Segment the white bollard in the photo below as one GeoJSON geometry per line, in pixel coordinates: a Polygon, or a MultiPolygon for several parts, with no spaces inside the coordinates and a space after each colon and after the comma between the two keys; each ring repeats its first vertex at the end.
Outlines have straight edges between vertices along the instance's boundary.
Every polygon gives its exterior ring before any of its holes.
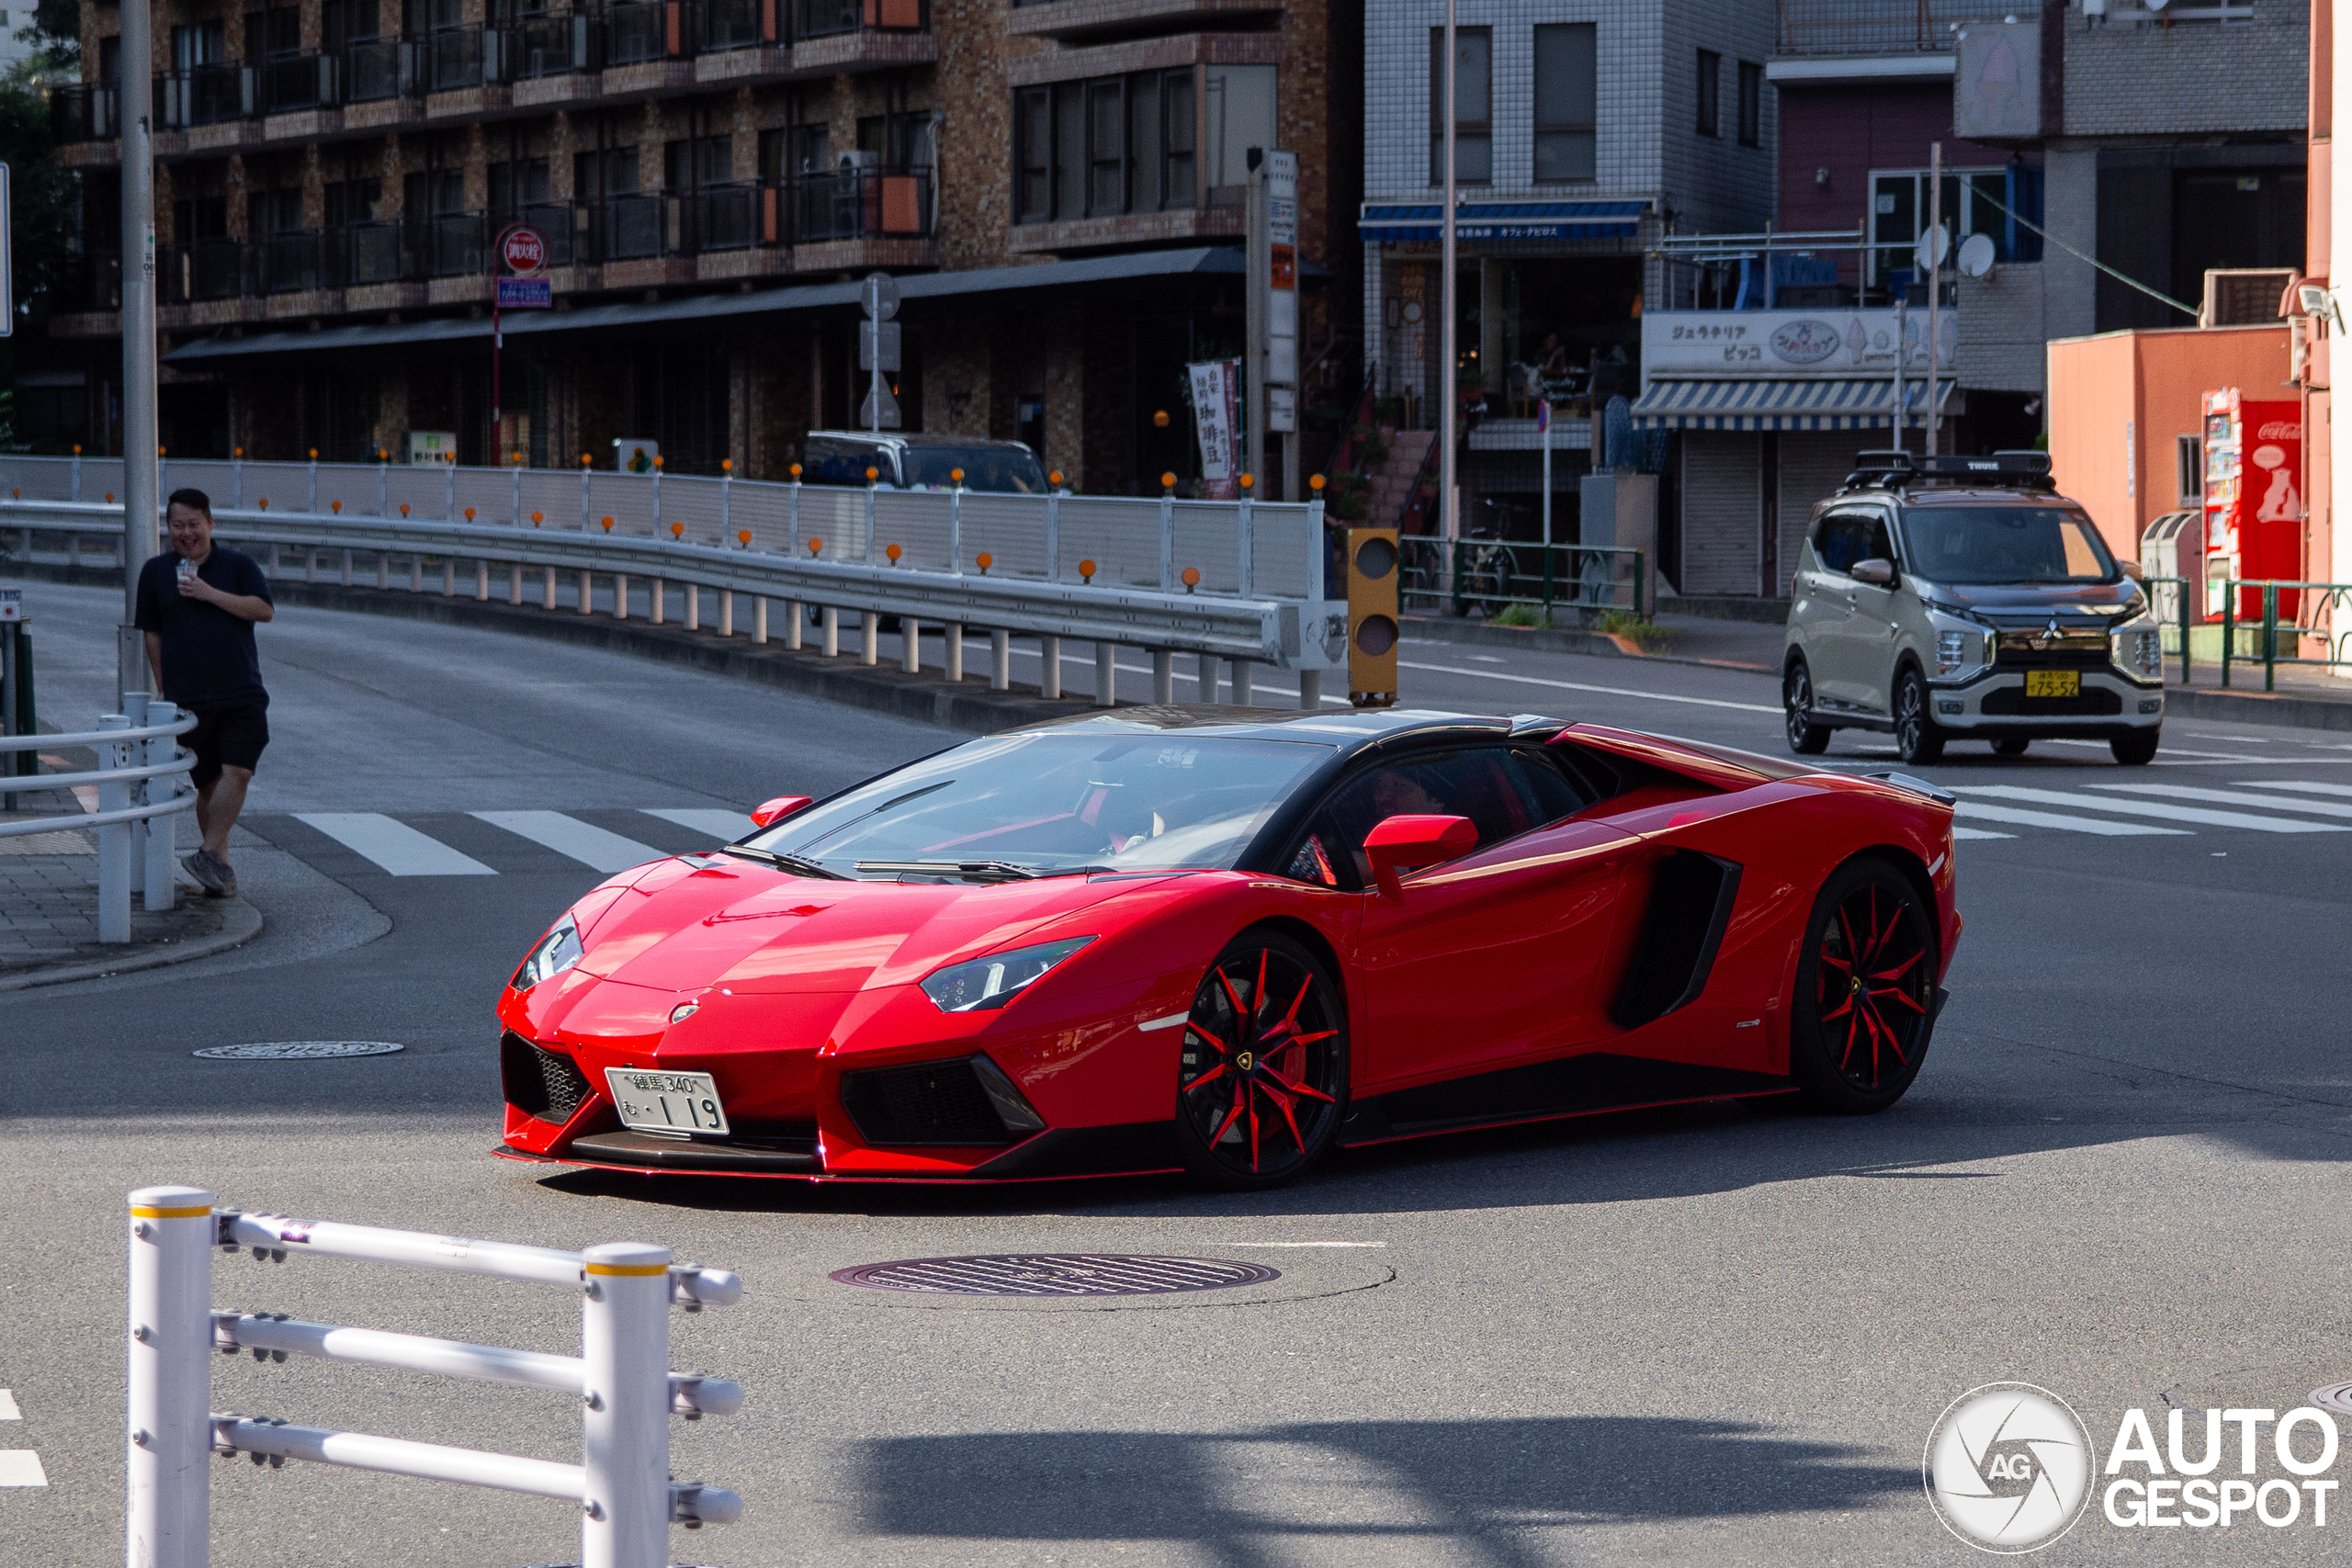
{"type": "Polygon", "coordinates": [[[511,606],[520,606],[524,602],[523,564],[518,561],[510,564],[508,570],[509,603],[511,606]]]}
{"type": "Polygon", "coordinates": [[[656,626],[665,623],[666,600],[666,580],[656,577],[650,580],[650,622],[656,626]]]}
{"type": "Polygon", "coordinates": [[[628,578],[624,574],[617,574],[615,578],[614,604],[614,619],[626,620],[628,615],[628,603],[629,592],[628,578]]]}
{"type": "Polygon", "coordinates": [[[754,600],[754,623],[752,639],[755,645],[765,645],[769,639],[769,600],[763,595],[754,600]]]}
{"type": "Polygon", "coordinates": [[[829,659],[837,658],[840,652],[840,618],[838,607],[827,605],[822,612],[822,655],[829,659]]]}
{"type": "Polygon", "coordinates": [[[354,552],[350,549],[345,549],[340,552],[340,585],[345,588],[354,587],[354,552]]]}
{"type": "Polygon", "coordinates": [[[964,677],[963,624],[950,621],[944,626],[945,677],[950,683],[960,683],[964,677]]]}
{"type": "Polygon", "coordinates": [[[1152,702],[1163,705],[1172,704],[1174,700],[1173,651],[1165,649],[1157,649],[1152,651],[1152,702]]]}
{"type": "Polygon", "coordinates": [[[872,667],[878,665],[879,612],[868,610],[861,614],[861,642],[860,660],[862,666],[872,667]]]}
{"type": "Polygon", "coordinates": [[[580,573],[580,580],[578,611],[582,615],[593,615],[593,577],[590,570],[582,569],[580,573]]]}
{"type": "Polygon", "coordinates": [[[1218,660],[1214,654],[1203,653],[1197,656],[1197,702],[1207,705],[1216,705],[1218,697],[1218,660]]]}
{"type": "Polygon", "coordinates": [[[1305,711],[1319,711],[1322,705],[1321,695],[1322,671],[1318,670],[1305,670],[1300,671],[1300,708],[1305,711]]]}
{"type": "Polygon", "coordinates": [[[377,554],[377,577],[376,587],[380,591],[389,591],[390,584],[390,552],[379,550],[377,554]]]}
{"type": "Polygon", "coordinates": [[[732,590],[719,590],[719,617],[718,635],[722,637],[731,637],[734,634],[734,595],[732,590]]]}
{"type": "Polygon", "coordinates": [[[130,1568],[206,1568],[209,1559],[210,1314],[213,1193],[191,1188],[164,1185],[130,1192],[127,1562],[130,1568]]]}
{"type": "Polygon", "coordinates": [[[559,604],[557,569],[551,564],[544,569],[543,606],[548,611],[556,611],[559,604]]]}
{"type": "Polygon", "coordinates": [[[1098,640],[1095,645],[1095,690],[1093,699],[1094,705],[1107,707],[1115,705],[1116,645],[1098,640]]]}
{"type": "Polygon", "coordinates": [[[803,650],[805,633],[805,610],[802,601],[787,599],[785,603],[786,642],[786,650],[797,652],[803,650]]]}
{"type": "MultiPolygon", "coordinates": [[[[128,943],[130,940],[130,889],[134,871],[130,824],[118,821],[98,828],[98,935],[101,943],[128,943]]],[[[131,786],[128,782],[101,782],[98,789],[100,812],[120,811],[130,807],[131,786]]],[[[101,771],[127,769],[135,742],[107,741],[97,748],[101,771]]],[[[128,715],[110,713],[98,721],[101,730],[119,730],[132,728],[128,715]]]]}
{"type": "Polygon", "coordinates": [[[305,549],[306,573],[305,581],[315,584],[319,580],[319,550],[313,547],[305,549]]]}
{"type": "MultiPolygon", "coordinates": [[[[169,911],[175,908],[176,891],[175,876],[176,813],[152,817],[147,823],[143,904],[150,912],[169,911]]],[[[178,738],[165,735],[152,738],[144,744],[145,766],[167,766],[173,761],[178,738]]],[[[149,779],[143,795],[149,805],[168,803],[175,797],[179,780],[167,776],[149,779]]],[[[167,727],[179,721],[180,714],[175,704],[153,698],[147,706],[147,725],[167,727]]]]}
{"type": "Polygon", "coordinates": [[[991,652],[990,689],[996,691],[1009,691],[1011,684],[1011,666],[1010,632],[1003,629],[997,629],[990,632],[991,652]]]}
{"type": "Polygon", "coordinates": [[[670,1248],[652,1245],[606,1244],[583,1249],[585,1285],[582,1345],[585,1497],[582,1503],[582,1568],[662,1568],[668,1562],[670,1248]]]}
{"type": "Polygon", "coordinates": [[[1060,639],[1059,636],[1045,635],[1040,639],[1042,664],[1040,685],[1040,694],[1046,698],[1057,698],[1061,695],[1060,639]]]}
{"type": "Polygon", "coordinates": [[[485,558],[477,561],[477,576],[475,598],[479,602],[488,602],[490,595],[490,562],[485,558]]]}
{"type": "Polygon", "coordinates": [[[914,617],[901,615],[900,623],[902,647],[901,659],[901,671],[910,674],[917,673],[921,671],[921,623],[914,617]]]}
{"type": "Polygon", "coordinates": [[[413,593],[420,593],[424,592],[423,564],[423,558],[420,554],[411,553],[410,559],[409,589],[413,593]]]}
{"type": "Polygon", "coordinates": [[[700,630],[700,589],[698,584],[690,581],[684,586],[685,603],[684,630],[694,632],[700,630]]]}
{"type": "Polygon", "coordinates": [[[1231,661],[1231,702],[1233,705],[1245,707],[1252,705],[1251,679],[1251,660],[1237,659],[1231,661]]]}

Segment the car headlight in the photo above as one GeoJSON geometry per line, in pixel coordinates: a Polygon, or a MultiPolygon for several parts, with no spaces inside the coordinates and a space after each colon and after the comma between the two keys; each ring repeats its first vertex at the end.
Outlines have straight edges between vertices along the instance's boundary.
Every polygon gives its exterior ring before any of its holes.
{"type": "Polygon", "coordinates": [[[2143,680],[2157,681],[2162,679],[2164,671],[2164,653],[2161,629],[2154,626],[2122,628],[2111,634],[2111,658],[2114,664],[2143,680]]]}
{"type": "Polygon", "coordinates": [[[1001,1009],[1035,982],[1095,938],[1087,936],[1008,951],[942,968],[921,982],[922,988],[941,1010],[950,1013],[1001,1009]]]}
{"type": "Polygon", "coordinates": [[[1937,673],[1939,677],[1948,677],[1986,661],[1988,634],[1976,630],[1946,629],[1938,631],[1936,642],[1937,673]]]}
{"type": "Polygon", "coordinates": [[[585,954],[574,917],[569,912],[537,943],[515,973],[511,983],[513,988],[521,992],[566,970],[579,963],[585,954]]]}

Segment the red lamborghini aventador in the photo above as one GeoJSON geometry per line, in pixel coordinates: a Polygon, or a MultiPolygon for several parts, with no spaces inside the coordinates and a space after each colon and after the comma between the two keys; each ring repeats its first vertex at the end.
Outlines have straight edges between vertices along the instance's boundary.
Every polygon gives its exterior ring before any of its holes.
{"type": "Polygon", "coordinates": [[[1950,797],[1917,779],[1816,773],[1756,755],[1532,716],[1142,707],[1037,726],[962,744],[822,800],[772,800],[742,842],[624,872],[581,898],[528,953],[501,1000],[506,1155],[575,1166],[808,1178],[998,1179],[1184,1168],[1230,1187],[1291,1179],[1330,1147],[1626,1107],[1793,1092],[1838,1112],[1885,1109],[1920,1070],[1957,936],[1950,797]]]}

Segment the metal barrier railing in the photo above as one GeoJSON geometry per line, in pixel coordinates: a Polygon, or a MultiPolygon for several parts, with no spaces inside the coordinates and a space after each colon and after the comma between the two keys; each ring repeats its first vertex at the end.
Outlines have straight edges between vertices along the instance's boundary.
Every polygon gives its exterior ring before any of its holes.
{"type": "Polygon", "coordinates": [[[2193,657],[2191,632],[2193,622],[2188,580],[2181,577],[2151,576],[2138,580],[2149,595],[2152,612],[2160,622],[2160,638],[2168,637],[2177,644],[2164,650],[2177,653],[2181,661],[2181,684],[2188,685],[2193,657]]]}
{"type": "Polygon", "coordinates": [[[612,1243],[578,1252],[218,1209],[211,1191],[164,1185],[130,1193],[128,1559],[131,1568],[204,1568],[209,1554],[209,1455],[244,1455],[279,1468],[288,1458],[569,1501],[581,1509],[582,1568],[663,1568],[671,1524],[735,1523],[742,1508],[734,1492],[670,1478],[669,1417],[734,1414],[742,1393],[732,1382],[669,1371],[669,1308],[733,1304],[742,1286],[731,1271],[673,1265],[668,1247],[612,1243]],[[280,1363],[290,1355],[570,1393],[582,1404],[582,1463],[575,1465],[212,1411],[210,1359],[242,1350],[280,1363]],[[213,1253],[243,1249],[278,1263],[298,1255],[403,1265],[580,1290],[582,1297],[582,1355],[572,1358],[211,1308],[213,1253]]]}
{"type": "Polygon", "coordinates": [[[2264,675],[2264,691],[2274,692],[2277,669],[2281,665],[2339,669],[2352,666],[2352,584],[2273,580],[2226,580],[2222,584],[2221,660],[2222,685],[2230,686],[2233,662],[2252,662],[2253,659],[2236,654],[2238,633],[2245,626],[2237,614],[2241,590],[2260,590],[2260,617],[2253,630],[2264,675]],[[2305,637],[2319,637],[2323,650],[2321,657],[2305,656],[2301,650],[2305,637]],[[2282,591],[2296,596],[2284,626],[2280,622],[2282,591]],[[2283,637],[2292,650],[2283,655],[2278,651],[2283,637]],[[2339,622],[2347,628],[2340,633],[2329,628],[2339,622]],[[2316,625],[2324,617],[2329,626],[2316,625]]]}
{"type": "Polygon", "coordinates": [[[1448,606],[1452,614],[1485,619],[1513,604],[1535,608],[1547,615],[1556,608],[1596,613],[1615,609],[1645,619],[1648,611],[1645,552],[1636,548],[1557,545],[1487,539],[1458,539],[1452,543],[1453,572],[1449,594],[1443,571],[1445,542],[1423,536],[1409,536],[1401,541],[1401,593],[1426,607],[1448,606]]]}
{"type": "Polygon", "coordinates": [[[143,907],[151,912],[171,910],[176,899],[173,836],[167,818],[194,807],[197,792],[182,786],[195,760],[193,754],[178,748],[175,739],[192,730],[198,721],[169,703],[136,692],[123,694],[124,712],[101,716],[99,729],[91,732],[0,736],[0,753],[90,746],[97,751],[97,770],[10,777],[10,795],[94,784],[98,789],[98,810],[0,822],[0,838],[70,829],[95,829],[98,842],[98,924],[101,943],[129,943],[134,868],[141,868],[143,907]]]}

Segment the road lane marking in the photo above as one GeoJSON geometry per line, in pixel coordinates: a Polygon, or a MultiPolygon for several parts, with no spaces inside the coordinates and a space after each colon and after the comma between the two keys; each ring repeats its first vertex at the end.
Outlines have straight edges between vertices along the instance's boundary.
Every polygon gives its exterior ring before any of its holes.
{"type": "Polygon", "coordinates": [[[0,1389],[0,1420],[14,1421],[21,1418],[20,1411],[11,1390],[0,1389]]]}
{"type": "Polygon", "coordinates": [[[36,1488],[48,1486],[47,1478],[38,1453],[28,1450],[0,1450],[0,1488],[12,1487],[36,1488]]]}
{"type": "Polygon", "coordinates": [[[1956,840],[2013,840],[2016,835],[1989,830],[1959,826],[1955,826],[1951,829],[1952,838],[1956,840]]]}
{"type": "Polygon", "coordinates": [[[2090,784],[2092,789],[2206,802],[2226,806],[2250,806],[2337,818],[2352,818],[2352,804],[2280,797],[2236,790],[2222,790],[2186,785],[2136,784],[2090,784]]]}
{"type": "Polygon", "coordinates": [[[1398,660],[1400,669],[1460,675],[1480,679],[1585,693],[1732,709],[1781,716],[1783,710],[1777,705],[1760,705],[1650,692],[1494,671],[1398,660]]]}
{"type": "Polygon", "coordinates": [[[640,808],[643,814],[699,832],[706,833],[723,842],[734,841],[752,830],[754,825],[748,816],[734,811],[717,808],[640,808]]]}
{"type": "Polygon", "coordinates": [[[497,875],[493,869],[388,816],[373,813],[297,813],[294,818],[335,840],[393,876],[471,875],[497,875]]]}
{"type": "Polygon", "coordinates": [[[2156,827],[2139,823],[2119,822],[1985,805],[1971,800],[1962,800],[1954,807],[1955,814],[1972,818],[2087,833],[2101,836],[2191,836],[2184,829],[2156,827]]]}
{"type": "Polygon", "coordinates": [[[2352,828],[2184,807],[2164,806],[2153,803],[2015,786],[1951,784],[1951,789],[2003,799],[2150,817],[2161,819],[2278,833],[2301,833],[2352,831],[2352,828]]]}
{"type": "Polygon", "coordinates": [[[2352,798],[2352,785],[2302,781],[2248,780],[2236,782],[2240,787],[2288,791],[2352,798]]]}
{"type": "Polygon", "coordinates": [[[478,819],[530,840],[603,873],[614,873],[665,858],[661,851],[551,809],[515,811],[477,811],[469,814],[478,819]]]}

